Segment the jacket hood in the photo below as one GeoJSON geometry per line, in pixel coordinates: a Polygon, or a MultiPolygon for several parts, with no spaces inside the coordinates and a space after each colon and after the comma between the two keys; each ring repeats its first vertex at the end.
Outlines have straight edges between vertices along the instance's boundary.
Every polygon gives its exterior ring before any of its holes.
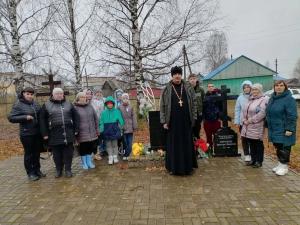
{"type": "Polygon", "coordinates": [[[18,96],[18,99],[19,101],[24,103],[30,105],[34,103],[34,100],[30,101],[27,101],[23,96],[22,94],[22,96],[18,96]]]}
{"type": "Polygon", "coordinates": [[[290,95],[291,97],[292,95],[290,91],[291,90],[285,90],[282,94],[278,95],[277,96],[275,92],[272,93],[271,97],[275,99],[276,99],[290,95]]]}
{"type": "Polygon", "coordinates": [[[266,97],[262,94],[259,94],[259,95],[255,97],[251,95],[250,95],[249,99],[251,100],[258,99],[262,97],[266,97]]]}
{"type": "Polygon", "coordinates": [[[51,94],[49,101],[50,100],[52,102],[57,103],[61,103],[66,101],[65,95],[64,98],[61,100],[55,100],[51,94]]]}
{"type": "Polygon", "coordinates": [[[83,103],[75,102],[74,104],[75,106],[84,107],[88,105],[90,103],[85,102],[87,103],[83,103]]]}
{"type": "Polygon", "coordinates": [[[242,82],[241,87],[242,93],[243,91],[243,89],[244,85],[249,85],[251,88],[252,86],[253,85],[251,81],[247,80],[246,80],[242,82]]]}
{"type": "Polygon", "coordinates": [[[106,105],[108,101],[109,103],[109,101],[113,102],[114,105],[117,105],[115,104],[115,100],[112,96],[108,96],[105,100],[104,104],[106,105]]]}

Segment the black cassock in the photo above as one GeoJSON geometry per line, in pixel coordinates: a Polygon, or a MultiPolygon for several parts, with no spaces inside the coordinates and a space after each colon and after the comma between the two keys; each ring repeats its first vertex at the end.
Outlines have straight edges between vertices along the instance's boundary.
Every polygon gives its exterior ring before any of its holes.
{"type": "MultiPolygon", "coordinates": [[[[181,108],[178,97],[172,87],[171,106],[171,114],[169,128],[167,132],[167,139],[166,148],[167,146],[166,155],[166,169],[170,172],[175,175],[186,175],[192,173],[193,169],[198,167],[197,165],[196,154],[194,149],[193,142],[192,129],[186,92],[183,87],[182,98],[183,104],[181,108]]],[[[177,85],[173,84],[179,96],[181,95],[181,85],[177,85]]]]}

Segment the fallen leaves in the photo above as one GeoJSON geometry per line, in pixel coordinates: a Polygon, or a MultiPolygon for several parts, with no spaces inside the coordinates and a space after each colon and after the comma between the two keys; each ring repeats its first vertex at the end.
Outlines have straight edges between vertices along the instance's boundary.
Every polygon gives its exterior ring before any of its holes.
{"type": "Polygon", "coordinates": [[[145,171],[150,172],[162,171],[166,171],[166,170],[164,166],[153,166],[149,167],[146,167],[145,171]]]}
{"type": "MultiPolygon", "coordinates": [[[[300,144],[295,144],[297,145],[293,146],[290,157],[290,160],[289,167],[295,171],[299,173],[300,173],[300,144]]],[[[270,142],[269,146],[265,145],[266,146],[265,150],[265,154],[272,158],[274,161],[278,161],[275,148],[274,148],[272,144],[270,142]]]]}
{"type": "Polygon", "coordinates": [[[119,162],[117,166],[118,166],[119,169],[123,170],[127,170],[128,168],[128,162],[122,161],[120,162],[119,162]]]}
{"type": "Polygon", "coordinates": [[[151,142],[150,141],[150,135],[147,121],[144,119],[139,119],[138,122],[138,130],[134,132],[134,142],[143,143],[143,144],[151,142]]]}
{"type": "Polygon", "coordinates": [[[18,124],[10,124],[6,118],[0,118],[0,135],[1,133],[0,140],[0,160],[2,160],[13,157],[13,156],[22,155],[23,153],[23,148],[21,142],[20,144],[19,135],[19,129],[18,124]]]}

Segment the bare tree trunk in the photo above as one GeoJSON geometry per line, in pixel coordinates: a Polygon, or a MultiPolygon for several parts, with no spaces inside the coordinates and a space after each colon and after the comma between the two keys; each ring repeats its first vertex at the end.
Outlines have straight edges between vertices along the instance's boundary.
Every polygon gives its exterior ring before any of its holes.
{"type": "Polygon", "coordinates": [[[75,26],[74,13],[73,0],[67,0],[69,15],[70,24],[71,38],[73,51],[74,65],[75,75],[76,79],[76,83],[79,87],[82,83],[82,80],[80,64],[80,59],[77,42],[76,35],[76,30],[75,26]]]}
{"type": "Polygon", "coordinates": [[[138,0],[130,0],[129,3],[129,9],[130,7],[132,25],[131,29],[132,35],[133,55],[133,59],[134,75],[136,83],[137,83],[142,80],[143,80],[142,67],[142,59],[141,50],[140,31],[138,21],[138,0]]]}
{"type": "Polygon", "coordinates": [[[12,62],[16,75],[15,84],[16,88],[16,92],[18,93],[22,90],[24,85],[23,72],[23,65],[22,54],[20,44],[20,39],[18,31],[17,16],[17,8],[19,1],[13,0],[9,0],[9,6],[8,10],[9,16],[9,21],[11,28],[11,36],[12,40],[11,53],[11,58],[12,62]]]}

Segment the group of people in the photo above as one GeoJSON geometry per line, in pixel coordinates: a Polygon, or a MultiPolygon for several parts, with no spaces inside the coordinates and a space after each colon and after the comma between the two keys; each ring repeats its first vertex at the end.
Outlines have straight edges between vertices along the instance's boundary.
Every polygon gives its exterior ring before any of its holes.
{"type": "MultiPolygon", "coordinates": [[[[188,83],[182,79],[182,68],[176,66],[171,69],[172,80],[166,85],[162,93],[160,103],[160,120],[167,134],[166,149],[166,168],[170,174],[183,175],[191,174],[197,166],[197,162],[193,144],[193,139],[198,139],[202,121],[202,119],[207,142],[210,148],[214,146],[213,139],[217,131],[222,125],[223,114],[222,103],[215,97],[220,95],[220,90],[214,87],[214,83],[208,83],[206,94],[200,85],[196,75],[192,74],[188,77],[188,83]]],[[[263,141],[266,127],[268,128],[268,140],[273,143],[277,151],[278,163],[273,170],[277,175],[284,175],[288,173],[288,165],[290,158],[291,147],[295,144],[296,138],[296,131],[297,109],[296,102],[284,81],[281,80],[274,83],[274,92],[270,98],[264,95],[263,91],[263,87],[260,83],[253,84],[249,81],[242,82],[242,93],[238,98],[236,102],[234,123],[239,128],[246,165],[258,168],[262,166],[264,155],[264,145],[263,141]]]]}
{"type": "Polygon", "coordinates": [[[182,80],[182,67],[175,66],[171,70],[172,79],[166,86],[162,92],[160,103],[160,121],[167,133],[166,148],[166,163],[165,165],[170,174],[179,175],[187,175],[192,173],[194,169],[198,167],[197,162],[196,152],[194,149],[194,140],[200,138],[200,133],[202,121],[203,123],[207,141],[211,149],[213,146],[213,136],[221,126],[222,112],[222,104],[218,101],[214,97],[220,94],[220,90],[216,89],[213,84],[208,84],[208,88],[206,94],[200,84],[198,77],[194,74],[190,74],[188,77],[188,81],[182,80]]]}
{"type": "MultiPolygon", "coordinates": [[[[121,137],[123,141],[122,155],[124,160],[128,160],[132,149],[133,134],[137,127],[136,115],[130,104],[128,93],[123,93],[117,102],[112,96],[103,99],[101,91],[92,92],[88,89],[77,94],[73,104],[66,100],[62,88],[54,88],[50,99],[41,107],[33,100],[34,94],[34,89],[29,87],[22,91],[8,118],[10,122],[20,123],[20,139],[24,148],[24,163],[27,174],[30,180],[37,180],[46,175],[40,171],[40,150],[43,145],[43,141],[47,143],[53,154],[56,170],[56,178],[61,177],[64,169],[66,177],[72,177],[72,161],[74,149],[74,143],[78,143],[83,169],[96,168],[93,162],[92,153],[96,159],[100,160],[104,150],[108,152],[108,165],[118,163],[119,148],[121,137]]],[[[190,74],[187,82],[182,77],[182,67],[174,66],[171,70],[171,79],[163,90],[160,99],[160,121],[166,133],[166,156],[165,167],[170,174],[177,175],[188,175],[193,173],[194,169],[198,167],[196,152],[194,148],[194,140],[199,139],[202,121],[207,142],[212,149],[214,136],[217,131],[222,125],[222,103],[214,97],[220,95],[220,90],[214,87],[213,83],[208,83],[206,94],[201,86],[195,74],[190,74]]],[[[249,81],[244,81],[241,86],[243,91],[236,101],[234,123],[239,128],[244,155],[244,159],[247,165],[257,168],[261,167],[264,159],[264,131],[267,126],[269,139],[277,149],[278,165],[272,170],[278,175],[285,175],[288,171],[288,165],[290,158],[291,147],[296,143],[296,130],[297,110],[296,103],[284,81],[275,81],[274,86],[274,92],[271,97],[264,96],[262,84],[253,84],[249,81]]]]}
{"type": "Polygon", "coordinates": [[[276,150],[278,160],[278,164],[271,170],[275,173],[280,176],[284,175],[288,173],[288,164],[290,160],[291,147],[296,143],[297,107],[296,102],[284,81],[280,80],[274,82],[274,91],[270,98],[268,96],[264,96],[262,84],[257,83],[252,85],[251,81],[244,81],[242,84],[242,94],[237,98],[235,109],[235,118],[234,122],[239,128],[241,135],[241,141],[245,157],[246,165],[258,168],[262,166],[264,155],[264,132],[267,127],[269,141],[272,142],[276,150]]]}
{"type": "Polygon", "coordinates": [[[86,170],[95,168],[92,155],[94,154],[95,159],[101,160],[101,156],[105,150],[108,155],[108,164],[118,163],[120,141],[122,141],[121,150],[121,155],[123,155],[123,160],[127,160],[131,152],[133,137],[133,133],[137,128],[137,123],[135,114],[130,104],[128,93],[123,93],[118,107],[115,99],[111,96],[103,98],[101,91],[96,91],[94,95],[90,88],[77,94],[73,103],[67,101],[61,88],[54,88],[50,98],[41,108],[34,98],[34,89],[30,87],[26,87],[20,94],[8,117],[10,122],[20,124],[20,139],[24,149],[24,164],[29,180],[34,181],[46,176],[41,170],[40,161],[40,153],[45,143],[52,152],[56,170],[55,178],[62,177],[64,171],[66,177],[72,177],[72,162],[74,151],[74,145],[78,145],[78,149],[82,164],[82,168],[86,170]]]}

